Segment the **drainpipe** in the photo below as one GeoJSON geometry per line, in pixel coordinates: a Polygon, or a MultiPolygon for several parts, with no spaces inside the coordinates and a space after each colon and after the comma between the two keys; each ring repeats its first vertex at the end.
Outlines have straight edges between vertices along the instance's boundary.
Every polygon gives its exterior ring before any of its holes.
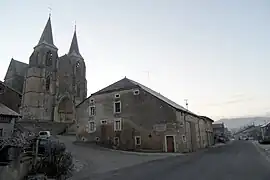
{"type": "Polygon", "coordinates": [[[198,119],[198,125],[199,139],[199,143],[201,149],[202,144],[201,139],[200,126],[200,119],[198,119]]]}

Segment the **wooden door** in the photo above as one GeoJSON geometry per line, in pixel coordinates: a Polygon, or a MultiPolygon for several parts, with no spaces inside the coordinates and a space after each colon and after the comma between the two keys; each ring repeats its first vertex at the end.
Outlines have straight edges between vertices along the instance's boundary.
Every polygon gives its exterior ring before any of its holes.
{"type": "Polygon", "coordinates": [[[166,136],[167,148],[167,152],[174,152],[174,137],[172,136],[166,136]]]}

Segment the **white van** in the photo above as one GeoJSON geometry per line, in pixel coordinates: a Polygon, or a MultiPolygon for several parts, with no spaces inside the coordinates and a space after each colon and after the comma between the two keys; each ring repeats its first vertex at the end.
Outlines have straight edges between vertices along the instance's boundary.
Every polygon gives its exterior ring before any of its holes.
{"type": "Polygon", "coordinates": [[[40,131],[39,134],[39,138],[44,139],[48,139],[51,135],[50,131],[40,131]]]}

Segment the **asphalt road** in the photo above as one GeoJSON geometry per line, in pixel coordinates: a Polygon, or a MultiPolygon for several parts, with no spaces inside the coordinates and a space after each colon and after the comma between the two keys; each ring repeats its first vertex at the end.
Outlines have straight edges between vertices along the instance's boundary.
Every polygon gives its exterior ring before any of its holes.
{"type": "Polygon", "coordinates": [[[158,160],[110,172],[85,178],[82,180],[144,180],[142,179],[151,180],[174,180],[178,179],[185,180],[270,180],[270,164],[266,159],[251,142],[245,141],[236,141],[231,144],[210,149],[209,150],[196,153],[187,156],[171,157],[166,159],[158,160]]]}

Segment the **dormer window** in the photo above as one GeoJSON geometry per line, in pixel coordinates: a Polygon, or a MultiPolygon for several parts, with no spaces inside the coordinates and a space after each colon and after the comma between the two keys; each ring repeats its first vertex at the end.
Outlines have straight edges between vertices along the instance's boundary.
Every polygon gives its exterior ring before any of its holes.
{"type": "Polygon", "coordinates": [[[46,64],[45,62],[46,66],[51,66],[52,64],[52,56],[53,56],[51,51],[49,51],[48,53],[47,51],[46,60],[46,64]]]}
{"type": "Polygon", "coordinates": [[[140,91],[137,89],[133,91],[134,96],[135,95],[139,95],[140,91]]]}

